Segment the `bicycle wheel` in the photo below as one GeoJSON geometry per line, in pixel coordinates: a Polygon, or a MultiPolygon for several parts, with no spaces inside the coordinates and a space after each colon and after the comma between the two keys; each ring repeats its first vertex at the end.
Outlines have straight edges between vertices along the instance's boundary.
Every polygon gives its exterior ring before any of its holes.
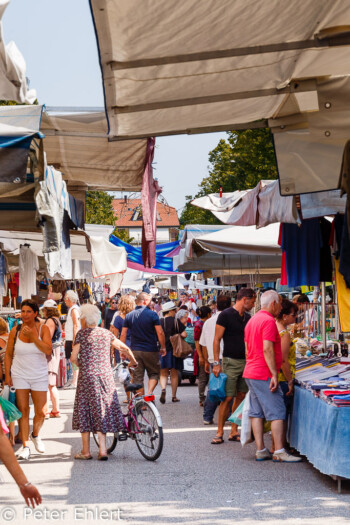
{"type": "MultiPolygon", "coordinates": [[[[107,433],[106,436],[106,443],[107,453],[110,454],[113,452],[117,445],[118,441],[118,433],[107,433]]],[[[98,447],[99,445],[98,437],[97,433],[93,433],[93,437],[95,442],[98,447]]]]}
{"type": "Polygon", "coordinates": [[[160,415],[154,405],[143,400],[141,400],[136,403],[134,410],[134,414],[138,424],[139,430],[135,429],[135,438],[137,446],[141,454],[146,460],[153,461],[160,457],[163,447],[163,432],[160,415]]]}

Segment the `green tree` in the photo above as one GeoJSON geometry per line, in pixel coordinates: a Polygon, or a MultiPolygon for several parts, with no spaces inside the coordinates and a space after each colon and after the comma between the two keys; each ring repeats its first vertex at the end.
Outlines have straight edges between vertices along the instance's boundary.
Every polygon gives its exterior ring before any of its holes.
{"type": "Polygon", "coordinates": [[[86,222],[89,224],[97,224],[114,225],[116,218],[114,210],[112,204],[113,200],[113,196],[104,191],[86,191],[86,222]]]}
{"type": "Polygon", "coordinates": [[[117,226],[113,232],[113,235],[119,238],[126,243],[131,244],[134,239],[133,237],[129,237],[128,231],[125,229],[118,229],[117,226]]]}
{"type": "Polygon", "coordinates": [[[180,218],[181,225],[190,224],[220,224],[219,220],[210,212],[191,205],[190,203],[194,198],[213,193],[218,193],[221,186],[224,193],[255,187],[260,180],[277,178],[277,172],[271,131],[267,129],[252,129],[229,132],[226,140],[220,140],[216,148],[209,153],[210,170],[208,176],[203,179],[199,186],[199,190],[195,196],[186,196],[186,204],[180,218]]]}

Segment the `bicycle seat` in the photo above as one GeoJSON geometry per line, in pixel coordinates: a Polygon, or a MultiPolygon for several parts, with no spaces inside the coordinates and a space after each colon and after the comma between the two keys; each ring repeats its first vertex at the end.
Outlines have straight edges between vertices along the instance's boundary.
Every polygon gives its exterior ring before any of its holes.
{"type": "Polygon", "coordinates": [[[129,384],[125,389],[126,392],[136,392],[142,388],[144,386],[141,384],[129,384]]]}

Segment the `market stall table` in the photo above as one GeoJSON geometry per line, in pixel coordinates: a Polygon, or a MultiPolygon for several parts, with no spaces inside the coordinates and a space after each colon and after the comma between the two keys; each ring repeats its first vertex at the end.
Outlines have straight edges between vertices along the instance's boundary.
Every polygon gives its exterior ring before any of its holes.
{"type": "Polygon", "coordinates": [[[309,460],[321,473],[329,475],[338,480],[338,492],[341,492],[341,478],[350,479],[350,412],[349,408],[333,406],[314,396],[311,391],[295,386],[293,413],[291,421],[290,444],[309,460]]]}

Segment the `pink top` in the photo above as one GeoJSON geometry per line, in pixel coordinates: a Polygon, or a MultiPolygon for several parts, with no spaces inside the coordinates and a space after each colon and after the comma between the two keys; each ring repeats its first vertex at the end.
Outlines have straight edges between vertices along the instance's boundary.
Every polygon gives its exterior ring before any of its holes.
{"type": "Polygon", "coordinates": [[[270,313],[265,310],[261,310],[250,319],[245,328],[245,341],[247,345],[247,352],[246,365],[244,370],[243,377],[249,379],[266,380],[271,377],[271,372],[265,360],[263,350],[263,340],[274,342],[274,348],[277,373],[280,369],[282,364],[281,340],[274,317],[270,313]]]}

